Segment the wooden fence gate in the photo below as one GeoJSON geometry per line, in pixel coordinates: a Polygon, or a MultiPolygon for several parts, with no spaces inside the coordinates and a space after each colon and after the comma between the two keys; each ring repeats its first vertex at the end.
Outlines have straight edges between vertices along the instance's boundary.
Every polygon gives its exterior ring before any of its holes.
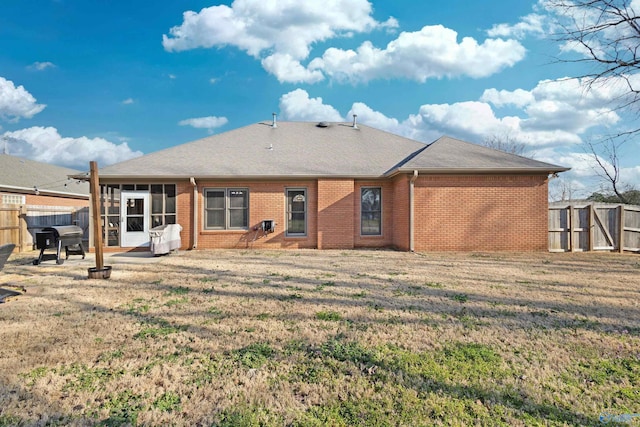
{"type": "Polygon", "coordinates": [[[25,251],[24,245],[26,229],[22,223],[23,216],[26,215],[26,207],[15,205],[0,205],[0,245],[11,243],[16,244],[17,251],[25,251]]]}
{"type": "Polygon", "coordinates": [[[549,251],[553,252],[598,251],[632,251],[636,252],[640,251],[640,206],[616,204],[591,203],[571,204],[557,202],[549,204],[549,251]]]}

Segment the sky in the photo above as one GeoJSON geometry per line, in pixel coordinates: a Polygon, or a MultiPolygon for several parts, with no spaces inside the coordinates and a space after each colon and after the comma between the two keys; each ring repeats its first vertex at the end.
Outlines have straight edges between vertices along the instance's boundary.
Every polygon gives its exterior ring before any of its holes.
{"type": "MultiPolygon", "coordinates": [[[[576,78],[594,70],[566,59],[580,59],[581,52],[555,38],[558,15],[542,0],[450,0],[443,2],[416,0],[324,0],[320,1],[266,0],[206,1],[192,0],[134,1],[38,0],[3,0],[0,4],[0,137],[8,154],[86,171],[92,159],[104,166],[272,118],[274,111],[280,121],[350,121],[356,113],[358,122],[427,143],[445,135],[476,143],[496,139],[524,144],[526,156],[573,169],[552,181],[551,193],[568,188],[575,198],[600,189],[586,144],[637,126],[637,116],[616,108],[623,86],[614,84],[585,90],[585,80],[576,78]]],[[[623,183],[640,187],[640,139],[629,138],[620,149],[623,183]]]]}

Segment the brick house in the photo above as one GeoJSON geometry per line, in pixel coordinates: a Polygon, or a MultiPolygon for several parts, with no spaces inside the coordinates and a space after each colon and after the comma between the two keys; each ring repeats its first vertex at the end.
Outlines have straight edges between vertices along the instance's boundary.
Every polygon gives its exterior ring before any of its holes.
{"type": "Polygon", "coordinates": [[[69,175],[79,172],[74,170],[49,164],[14,156],[5,153],[0,155],[0,204],[15,205],[66,206],[77,207],[89,207],[89,185],[85,182],[78,182],[69,179],[69,175]]]}
{"type": "Polygon", "coordinates": [[[178,222],[182,227],[182,248],[298,248],[338,249],[388,247],[419,251],[462,250],[517,250],[542,251],[547,249],[548,176],[568,169],[446,137],[426,144],[355,123],[277,122],[273,120],[255,124],[174,147],[106,167],[99,171],[105,249],[141,248],[149,245],[149,229],[158,225],[178,222]]]}

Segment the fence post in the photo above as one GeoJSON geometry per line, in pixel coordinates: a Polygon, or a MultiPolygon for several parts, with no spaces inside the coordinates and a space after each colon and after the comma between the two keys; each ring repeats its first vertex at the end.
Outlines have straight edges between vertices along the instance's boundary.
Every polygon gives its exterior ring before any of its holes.
{"type": "Polygon", "coordinates": [[[620,254],[624,252],[624,240],[625,232],[624,234],[625,224],[625,205],[620,204],[622,205],[619,205],[619,246],[618,250],[620,254]]]}
{"type": "Polygon", "coordinates": [[[575,236],[574,227],[574,205],[570,203],[569,208],[569,219],[568,217],[569,223],[569,240],[570,252],[575,252],[575,246],[574,241],[575,239],[574,234],[575,236]]]}
{"type": "Polygon", "coordinates": [[[18,235],[19,243],[19,247],[18,251],[23,252],[26,250],[25,245],[25,239],[28,232],[28,225],[26,216],[27,214],[27,206],[21,204],[18,214],[18,226],[19,230],[18,235]]]}
{"type": "Polygon", "coordinates": [[[588,225],[589,229],[588,236],[589,241],[588,244],[589,251],[594,251],[594,243],[595,233],[594,226],[595,228],[594,213],[594,206],[592,202],[589,206],[589,220],[588,225]]]}

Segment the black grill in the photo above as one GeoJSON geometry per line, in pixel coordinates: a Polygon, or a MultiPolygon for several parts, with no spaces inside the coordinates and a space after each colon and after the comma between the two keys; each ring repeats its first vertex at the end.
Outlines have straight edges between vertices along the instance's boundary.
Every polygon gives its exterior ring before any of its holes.
{"type": "Polygon", "coordinates": [[[77,255],[82,255],[83,260],[85,257],[85,252],[82,243],[83,231],[80,227],[73,225],[55,226],[43,228],[41,232],[36,233],[36,245],[40,252],[38,259],[33,261],[33,265],[38,265],[44,260],[55,259],[57,264],[63,264],[65,260],[60,257],[63,246],[65,250],[65,259],[68,259],[70,254],[77,255]],[[56,249],[56,254],[43,254],[48,249],[56,249]]]}

